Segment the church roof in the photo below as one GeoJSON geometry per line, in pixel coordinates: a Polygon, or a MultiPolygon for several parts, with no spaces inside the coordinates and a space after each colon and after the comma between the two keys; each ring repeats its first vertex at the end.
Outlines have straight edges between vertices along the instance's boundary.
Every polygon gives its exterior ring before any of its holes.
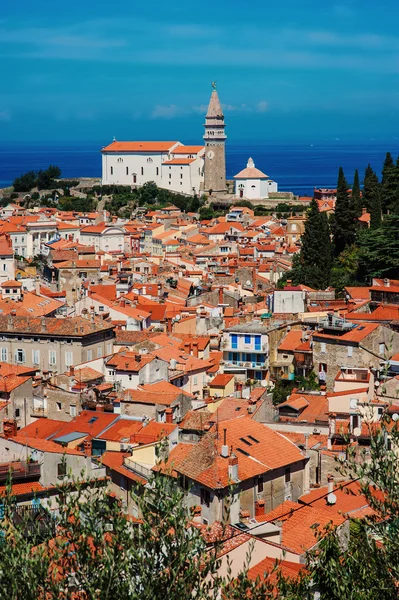
{"type": "Polygon", "coordinates": [[[102,152],[166,152],[168,151],[179,142],[173,141],[175,142],[170,141],[164,142],[157,141],[153,142],[144,141],[140,142],[119,142],[115,141],[110,144],[102,149],[102,152]]]}
{"type": "Polygon", "coordinates": [[[250,158],[247,163],[247,167],[234,176],[235,179],[267,179],[270,177],[255,167],[254,161],[250,158]]]}
{"type": "Polygon", "coordinates": [[[174,165],[172,164],[181,165],[186,165],[190,164],[196,160],[197,160],[196,156],[195,158],[174,158],[170,160],[162,162],[163,165],[174,165]]]}
{"type": "Polygon", "coordinates": [[[206,117],[207,118],[221,117],[222,118],[224,117],[217,91],[214,89],[211,95],[211,96],[206,117]]]}
{"type": "Polygon", "coordinates": [[[176,148],[171,152],[174,154],[197,154],[203,150],[204,150],[204,146],[202,145],[190,145],[186,146],[182,145],[176,148]]]}

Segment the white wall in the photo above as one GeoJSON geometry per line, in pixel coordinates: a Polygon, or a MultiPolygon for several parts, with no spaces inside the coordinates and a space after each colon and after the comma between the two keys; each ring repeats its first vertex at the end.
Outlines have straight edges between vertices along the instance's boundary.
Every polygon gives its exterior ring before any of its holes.
{"type": "Polygon", "coordinates": [[[273,309],[273,313],[297,313],[304,312],[305,308],[305,292],[301,291],[294,291],[274,290],[273,309]]]}

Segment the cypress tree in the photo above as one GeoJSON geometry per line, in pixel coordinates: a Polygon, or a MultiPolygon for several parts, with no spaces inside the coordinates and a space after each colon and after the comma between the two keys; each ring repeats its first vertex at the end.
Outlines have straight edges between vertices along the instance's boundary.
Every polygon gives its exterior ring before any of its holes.
{"type": "Polygon", "coordinates": [[[381,223],[381,206],[380,185],[376,174],[369,164],[366,169],[365,173],[363,194],[367,208],[370,214],[370,228],[374,229],[379,227],[381,223]]]}
{"type": "Polygon", "coordinates": [[[355,171],[353,184],[352,188],[351,201],[352,209],[355,217],[361,216],[362,210],[362,200],[360,191],[360,187],[358,170],[356,169],[355,171]]]}
{"type": "Polygon", "coordinates": [[[304,231],[301,240],[302,245],[299,257],[299,266],[301,283],[317,289],[324,289],[328,286],[329,282],[331,266],[331,243],[329,225],[326,213],[320,213],[317,202],[314,198],[310,204],[304,231]]]}
{"type": "Polygon", "coordinates": [[[386,213],[392,209],[395,202],[396,193],[396,189],[398,182],[398,170],[394,162],[390,152],[387,152],[382,172],[381,191],[381,204],[382,212],[386,213]]]}
{"type": "Polygon", "coordinates": [[[352,245],[355,240],[355,226],[354,215],[348,193],[348,185],[342,167],[340,167],[339,171],[337,189],[337,197],[333,222],[333,238],[335,255],[337,256],[348,246],[352,245]]]}

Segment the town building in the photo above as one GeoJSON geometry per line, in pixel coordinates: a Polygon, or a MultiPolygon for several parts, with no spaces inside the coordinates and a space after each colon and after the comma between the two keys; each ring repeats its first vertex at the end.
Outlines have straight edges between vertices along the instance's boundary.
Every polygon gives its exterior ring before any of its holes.
{"type": "Polygon", "coordinates": [[[234,176],[235,182],[235,197],[242,198],[247,200],[262,199],[266,199],[269,197],[269,193],[274,193],[278,191],[278,187],[277,183],[271,180],[268,175],[256,168],[253,159],[249,158],[246,168],[244,169],[234,176]]]}

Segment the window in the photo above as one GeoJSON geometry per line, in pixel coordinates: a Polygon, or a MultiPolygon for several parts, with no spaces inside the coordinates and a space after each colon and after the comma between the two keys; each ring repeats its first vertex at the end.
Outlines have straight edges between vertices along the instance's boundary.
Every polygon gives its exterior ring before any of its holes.
{"type": "Polygon", "coordinates": [[[49,365],[54,366],[56,365],[56,352],[52,350],[50,350],[49,353],[49,365]]]}
{"type": "Polygon", "coordinates": [[[99,346],[97,349],[97,357],[100,358],[102,357],[102,348],[99,346]]]}
{"type": "Polygon", "coordinates": [[[110,170],[110,174],[113,175],[113,168],[111,165],[110,170]]]}
{"type": "Polygon", "coordinates": [[[198,378],[196,374],[193,378],[193,384],[196,386],[198,383],[198,378]]]}
{"type": "Polygon", "coordinates": [[[135,173],[133,176],[133,183],[137,183],[137,176],[135,173]]]}
{"type": "Polygon", "coordinates": [[[3,362],[7,362],[8,358],[8,353],[7,348],[1,348],[1,361],[3,362]]]}
{"type": "Polygon", "coordinates": [[[259,335],[255,335],[255,350],[261,350],[261,336],[259,335]]]}
{"type": "Polygon", "coordinates": [[[15,362],[18,363],[25,363],[26,361],[25,351],[22,349],[17,349],[15,352],[15,362]]]}
{"type": "Polygon", "coordinates": [[[379,353],[380,355],[384,355],[385,353],[385,343],[381,342],[380,344],[379,342],[379,353]]]}
{"type": "Polygon", "coordinates": [[[247,334],[245,334],[245,344],[250,344],[251,342],[251,335],[247,334]]]}
{"type": "Polygon", "coordinates": [[[181,174],[180,177],[180,179],[183,179],[183,174],[181,174]]]}
{"type": "Polygon", "coordinates": [[[127,488],[127,481],[125,476],[121,475],[120,478],[120,487],[122,490],[126,490],[127,488]]]}
{"type": "Polygon", "coordinates": [[[201,504],[208,507],[210,506],[210,491],[206,489],[202,488],[201,489],[201,504]]]}
{"type": "Polygon", "coordinates": [[[129,173],[129,169],[130,168],[126,167],[126,175],[130,174],[129,173]]]}
{"type": "Polygon", "coordinates": [[[144,175],[144,169],[145,168],[141,167],[141,175],[144,175]]]}
{"type": "Polygon", "coordinates": [[[90,349],[91,350],[87,350],[87,360],[90,361],[92,360],[92,350],[90,349]]]}
{"type": "Polygon", "coordinates": [[[321,342],[321,353],[326,353],[326,344],[325,342],[321,342]]]}
{"type": "Polygon", "coordinates": [[[238,349],[238,335],[236,334],[232,334],[231,337],[231,345],[233,349],[238,349]]]}
{"type": "Polygon", "coordinates": [[[257,489],[258,493],[263,493],[264,484],[262,476],[259,476],[257,482],[257,489]]]}
{"type": "Polygon", "coordinates": [[[39,365],[40,363],[40,351],[38,350],[32,350],[32,357],[33,365],[39,365]]]}
{"type": "Polygon", "coordinates": [[[156,167],[156,174],[158,177],[159,173],[159,169],[160,168],[156,167]]]}
{"type": "Polygon", "coordinates": [[[19,408],[15,410],[15,418],[19,418],[20,416],[20,410],[19,408]]]}
{"type": "Polygon", "coordinates": [[[76,406],[74,405],[70,405],[70,416],[72,417],[76,417],[76,406]]]}
{"type": "Polygon", "coordinates": [[[67,468],[66,463],[67,462],[57,463],[57,476],[58,478],[62,478],[66,476],[67,472],[67,468]]]}
{"type": "Polygon", "coordinates": [[[171,173],[169,173],[169,179],[171,179],[171,173]]]}
{"type": "Polygon", "coordinates": [[[289,484],[291,481],[291,474],[290,469],[289,467],[285,469],[285,484],[289,484]]]}
{"type": "Polygon", "coordinates": [[[129,375],[128,378],[129,376],[129,381],[132,381],[132,376],[130,373],[129,375]]]}
{"type": "Polygon", "coordinates": [[[62,406],[61,402],[56,402],[56,405],[57,411],[61,411],[62,410],[62,406]]]}
{"type": "Polygon", "coordinates": [[[3,271],[7,271],[7,264],[5,263],[3,263],[3,271]]]}
{"type": "Polygon", "coordinates": [[[73,365],[73,353],[70,351],[66,351],[65,354],[65,363],[66,367],[69,367],[73,365]]]}
{"type": "Polygon", "coordinates": [[[353,355],[353,348],[352,346],[348,346],[347,349],[347,355],[348,357],[352,357],[353,355]]]}

